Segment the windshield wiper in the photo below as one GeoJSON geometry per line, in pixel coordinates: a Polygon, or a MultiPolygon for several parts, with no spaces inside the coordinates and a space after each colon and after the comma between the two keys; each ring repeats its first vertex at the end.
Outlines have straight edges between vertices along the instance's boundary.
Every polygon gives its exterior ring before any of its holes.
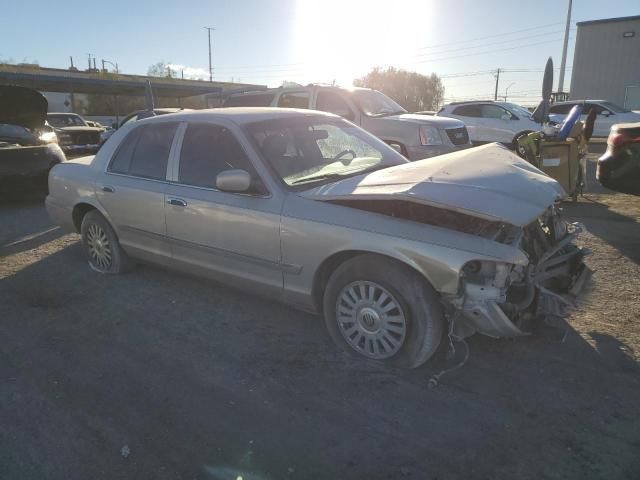
{"type": "Polygon", "coordinates": [[[317,181],[331,179],[338,179],[345,178],[349,174],[342,175],[344,174],[330,173],[332,174],[327,174],[305,177],[300,178],[291,182],[291,185],[317,181]]]}
{"type": "Polygon", "coordinates": [[[379,165],[379,164],[370,167],[341,173],[332,173],[314,176],[304,177],[298,179],[291,182],[291,185],[324,180],[343,179],[351,176],[358,175],[365,173],[371,173],[371,172],[389,167],[391,165],[379,165]]]}
{"type": "Polygon", "coordinates": [[[371,113],[371,117],[375,117],[377,118],[389,116],[406,113],[405,111],[382,111],[384,112],[380,112],[372,114],[371,113]]]}

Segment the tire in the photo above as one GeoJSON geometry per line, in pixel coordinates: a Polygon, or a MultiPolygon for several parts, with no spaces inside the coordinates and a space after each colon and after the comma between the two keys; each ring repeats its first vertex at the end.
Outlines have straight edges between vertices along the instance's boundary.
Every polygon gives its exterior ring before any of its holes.
{"type": "Polygon", "coordinates": [[[107,274],[118,274],[123,273],[130,269],[131,265],[131,261],[126,253],[122,248],[113,229],[107,220],[96,210],[92,210],[84,215],[81,225],[81,232],[83,248],[90,266],[96,272],[107,274]]]}
{"type": "Polygon", "coordinates": [[[325,290],[323,300],[324,318],[330,335],[336,344],[351,354],[362,356],[382,362],[390,367],[415,368],[427,361],[436,351],[441,341],[445,323],[443,311],[438,294],[426,280],[407,266],[393,260],[373,254],[366,254],[351,259],[339,266],[330,277],[325,290]]]}
{"type": "Polygon", "coordinates": [[[518,140],[522,137],[532,133],[532,131],[531,130],[528,130],[517,133],[514,137],[509,148],[512,150],[522,158],[527,159],[523,156],[523,152],[520,151],[518,140]]]}

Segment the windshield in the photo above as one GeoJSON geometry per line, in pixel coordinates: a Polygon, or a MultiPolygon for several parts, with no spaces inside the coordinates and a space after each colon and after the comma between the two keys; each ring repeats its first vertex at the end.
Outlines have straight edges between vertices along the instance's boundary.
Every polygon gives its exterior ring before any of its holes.
{"type": "Polygon", "coordinates": [[[354,90],[352,93],[353,98],[363,113],[369,116],[382,116],[396,114],[407,113],[406,110],[393,100],[381,92],[373,90],[354,90]]]}
{"type": "Polygon", "coordinates": [[[603,107],[611,112],[616,113],[628,113],[629,111],[624,108],[610,102],[600,102],[603,107]]]}
{"type": "Polygon", "coordinates": [[[405,158],[381,141],[357,127],[338,119],[332,119],[325,117],[309,117],[305,116],[259,122],[247,126],[251,135],[266,161],[270,164],[284,182],[289,186],[307,188],[310,184],[329,183],[338,179],[408,162],[405,158]]]}
{"type": "Polygon", "coordinates": [[[60,128],[64,127],[77,126],[87,126],[81,117],[77,115],[48,115],[47,120],[52,126],[60,128]]]}
{"type": "Polygon", "coordinates": [[[532,118],[532,114],[529,110],[522,106],[516,104],[510,103],[505,103],[502,105],[513,113],[517,115],[526,117],[527,118],[532,118]]]}

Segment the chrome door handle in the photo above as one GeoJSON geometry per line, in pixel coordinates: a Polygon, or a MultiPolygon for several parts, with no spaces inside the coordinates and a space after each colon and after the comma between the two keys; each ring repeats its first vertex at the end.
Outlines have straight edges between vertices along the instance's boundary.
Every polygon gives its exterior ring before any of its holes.
{"type": "Polygon", "coordinates": [[[169,198],[168,200],[167,198],[167,203],[173,206],[178,206],[185,207],[187,206],[187,202],[181,199],[175,198],[169,198]]]}
{"type": "Polygon", "coordinates": [[[111,186],[105,185],[101,188],[103,192],[112,193],[116,190],[111,186]]]}

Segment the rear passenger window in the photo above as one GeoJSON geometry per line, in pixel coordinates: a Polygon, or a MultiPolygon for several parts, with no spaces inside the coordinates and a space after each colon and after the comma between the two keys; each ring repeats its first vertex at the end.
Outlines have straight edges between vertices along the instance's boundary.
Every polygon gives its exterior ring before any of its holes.
{"type": "Polygon", "coordinates": [[[452,113],[456,115],[471,117],[482,117],[481,110],[481,106],[476,104],[477,105],[468,105],[460,106],[455,108],[452,113]]]}
{"type": "Polygon", "coordinates": [[[278,107],[287,108],[309,109],[309,96],[308,92],[292,92],[290,93],[283,93],[280,97],[278,103],[278,107]]]}
{"type": "Polygon", "coordinates": [[[109,171],[119,173],[159,180],[165,179],[170,150],[177,127],[177,123],[160,123],[152,125],[147,125],[134,129],[125,139],[110,164],[109,171]]]}
{"type": "Polygon", "coordinates": [[[226,127],[210,124],[189,124],[184,136],[180,155],[179,170],[179,179],[180,183],[196,186],[211,188],[216,188],[216,176],[223,171],[233,169],[241,169],[247,171],[256,179],[257,175],[251,163],[235,136],[226,127]]]}

